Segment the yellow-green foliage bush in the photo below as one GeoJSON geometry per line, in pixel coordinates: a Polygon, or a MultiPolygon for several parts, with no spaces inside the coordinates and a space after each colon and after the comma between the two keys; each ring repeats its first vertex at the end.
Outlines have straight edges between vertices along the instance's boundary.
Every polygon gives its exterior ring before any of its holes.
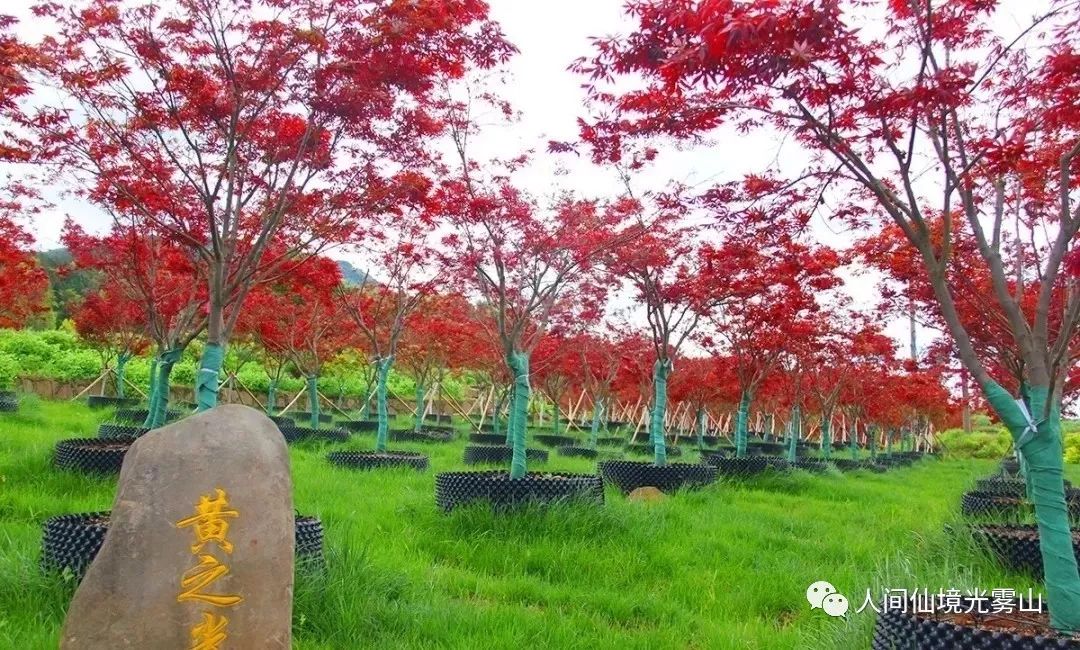
{"type": "MultiPolygon", "coordinates": [[[[945,430],[938,435],[938,440],[945,455],[957,458],[986,458],[990,459],[1003,457],[1011,451],[1011,437],[1002,425],[991,423],[988,417],[980,414],[973,417],[973,429],[971,433],[965,433],[959,428],[945,430]]],[[[1066,463],[1080,464],[1080,420],[1063,420],[1062,431],[1066,463]]]]}

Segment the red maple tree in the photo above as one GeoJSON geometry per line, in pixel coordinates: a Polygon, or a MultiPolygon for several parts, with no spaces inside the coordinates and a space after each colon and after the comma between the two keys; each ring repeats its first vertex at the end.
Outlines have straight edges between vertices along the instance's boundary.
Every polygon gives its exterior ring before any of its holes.
{"type": "Polygon", "coordinates": [[[430,109],[433,96],[445,84],[475,67],[488,67],[503,61],[513,50],[487,16],[488,6],[479,0],[453,0],[438,3],[314,0],[300,4],[273,0],[180,0],[166,8],[147,2],[126,3],[115,0],[82,0],[74,3],[45,2],[33,8],[37,16],[56,25],[38,48],[46,62],[43,82],[57,89],[62,105],[76,107],[62,123],[33,123],[48,137],[64,136],[63,172],[72,172],[84,195],[125,224],[153,230],[192,250],[207,287],[207,339],[196,382],[200,410],[215,406],[223,352],[252,286],[279,276],[283,268],[332,245],[356,240],[370,215],[390,211],[410,188],[404,169],[428,160],[427,141],[444,127],[430,109]]]}

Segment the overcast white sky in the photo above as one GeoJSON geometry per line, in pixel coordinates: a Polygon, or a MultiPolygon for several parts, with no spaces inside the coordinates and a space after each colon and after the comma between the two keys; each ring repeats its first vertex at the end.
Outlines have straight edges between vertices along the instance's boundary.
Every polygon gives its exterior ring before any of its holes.
{"type": "MultiPolygon", "coordinates": [[[[489,0],[493,18],[501,23],[508,38],[521,50],[510,65],[511,77],[501,91],[523,115],[520,122],[511,127],[490,132],[477,143],[477,159],[484,159],[495,154],[508,155],[532,148],[537,152],[534,163],[519,179],[532,194],[542,197],[557,189],[573,189],[585,197],[615,196],[622,188],[613,173],[571,156],[551,156],[544,153],[548,139],[569,140],[576,137],[576,120],[583,111],[582,80],[565,70],[574,58],[591,52],[589,37],[626,32],[632,27],[622,13],[623,0],[489,0]],[[555,170],[563,166],[569,173],[556,175],[555,170]]],[[[691,183],[738,178],[748,172],[760,172],[779,162],[788,172],[802,168],[803,156],[793,145],[782,149],[778,139],[766,133],[754,135],[727,133],[706,150],[664,153],[663,163],[641,180],[646,184],[660,186],[670,179],[691,183]]],[[[99,231],[108,228],[109,218],[92,207],[71,201],[59,201],[58,207],[35,221],[34,232],[40,248],[57,247],[60,228],[65,215],[70,214],[91,230],[99,231]]],[[[30,19],[31,0],[8,0],[0,11],[13,13],[22,20],[18,30],[23,37],[35,41],[41,26],[30,19]]],[[[1003,29],[1026,22],[1043,0],[1007,0],[1003,29]]],[[[860,303],[870,303],[876,294],[872,277],[848,278],[846,290],[860,303]]],[[[815,237],[834,245],[845,245],[851,238],[835,231],[836,225],[819,218],[813,225],[815,237]]],[[[906,346],[907,322],[890,323],[888,331],[906,346]]]]}

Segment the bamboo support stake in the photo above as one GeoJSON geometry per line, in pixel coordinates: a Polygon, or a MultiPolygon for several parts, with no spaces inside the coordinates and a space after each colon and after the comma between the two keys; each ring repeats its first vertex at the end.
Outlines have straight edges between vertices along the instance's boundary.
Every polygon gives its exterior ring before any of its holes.
{"type": "Polygon", "coordinates": [[[333,409],[337,411],[343,415],[349,417],[348,413],[339,407],[329,398],[316,388],[316,395],[321,398],[333,409]]]}
{"type": "Polygon", "coordinates": [[[97,378],[75,396],[71,398],[71,402],[77,400],[90,390],[96,385],[103,380],[112,372],[111,368],[106,368],[97,378]]]}
{"type": "Polygon", "coordinates": [[[469,423],[471,427],[478,429],[479,428],[472,418],[470,414],[465,412],[451,396],[447,393],[443,398],[450,407],[460,415],[469,423]]]}
{"type": "Polygon", "coordinates": [[[279,412],[279,416],[283,416],[295,403],[299,398],[305,394],[306,388],[300,390],[296,395],[286,406],[286,407],[279,412]]]}

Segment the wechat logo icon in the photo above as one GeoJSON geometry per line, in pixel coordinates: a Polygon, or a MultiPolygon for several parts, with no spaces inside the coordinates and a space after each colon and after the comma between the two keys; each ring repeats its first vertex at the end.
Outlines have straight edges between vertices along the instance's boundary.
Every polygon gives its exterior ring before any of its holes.
{"type": "Polygon", "coordinates": [[[824,581],[818,581],[811,584],[806,591],[806,597],[812,609],[821,609],[831,617],[844,617],[849,609],[849,603],[845,596],[837,592],[836,588],[831,583],[824,581]]]}

